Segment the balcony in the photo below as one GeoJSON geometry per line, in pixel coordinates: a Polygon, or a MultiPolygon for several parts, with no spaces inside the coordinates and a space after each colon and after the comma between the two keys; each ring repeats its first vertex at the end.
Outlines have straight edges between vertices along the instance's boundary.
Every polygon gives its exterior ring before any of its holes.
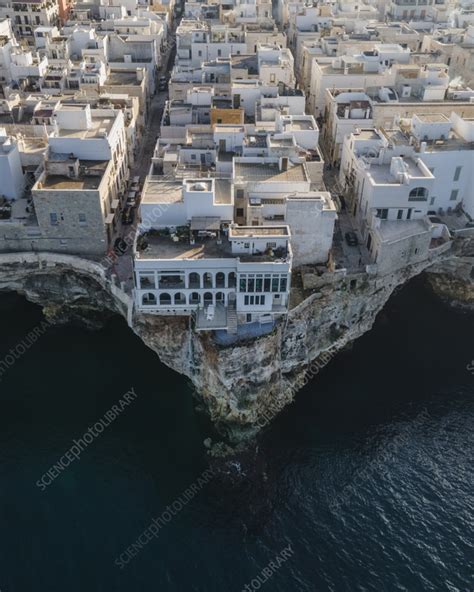
{"type": "Polygon", "coordinates": [[[179,281],[174,279],[160,279],[159,282],[159,289],[168,290],[181,289],[185,289],[185,283],[183,280],[179,281]]]}
{"type": "Polygon", "coordinates": [[[227,329],[227,308],[221,303],[217,303],[214,307],[212,314],[208,314],[208,307],[200,308],[196,311],[195,322],[195,326],[196,330],[206,331],[207,330],[222,330],[227,329]]]}

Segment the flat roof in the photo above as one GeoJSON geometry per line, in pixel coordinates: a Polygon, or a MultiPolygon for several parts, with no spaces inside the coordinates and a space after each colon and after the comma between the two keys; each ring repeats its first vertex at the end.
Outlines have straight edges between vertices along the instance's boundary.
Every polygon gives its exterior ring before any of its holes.
{"type": "Polygon", "coordinates": [[[143,81],[139,81],[137,77],[136,70],[132,71],[122,70],[114,70],[116,71],[111,71],[105,82],[105,85],[133,85],[140,86],[143,81]]]}
{"type": "Polygon", "coordinates": [[[440,113],[436,113],[422,114],[417,113],[413,115],[421,121],[428,123],[447,123],[451,120],[445,115],[440,113]]]}
{"type": "Polygon", "coordinates": [[[425,232],[429,231],[429,224],[423,219],[417,219],[413,220],[396,221],[382,220],[378,229],[378,232],[383,241],[394,241],[410,237],[425,232]]]}
{"type": "Polygon", "coordinates": [[[274,237],[289,237],[289,230],[288,226],[234,226],[229,228],[229,238],[236,238],[243,237],[241,238],[274,237]]]}
{"type": "MultiPolygon", "coordinates": [[[[81,160],[79,165],[94,171],[94,174],[87,174],[89,173],[80,174],[78,178],[72,178],[65,175],[49,174],[46,170],[44,174],[33,187],[34,190],[94,190],[98,189],[102,180],[105,171],[110,161],[93,161],[81,160]]],[[[51,159],[57,161],[61,160],[59,157],[64,155],[59,155],[53,154],[51,159]]]]}
{"type": "Polygon", "coordinates": [[[183,201],[182,192],[182,181],[174,180],[167,180],[161,177],[153,176],[147,176],[145,182],[142,194],[142,204],[153,203],[175,203],[183,201]]]}
{"type": "MultiPolygon", "coordinates": [[[[402,184],[395,176],[391,174],[391,163],[386,164],[372,164],[369,170],[367,170],[367,174],[371,177],[376,184],[402,184]]],[[[428,175],[425,175],[414,160],[404,156],[403,161],[406,166],[405,171],[410,177],[419,178],[432,178],[428,175]]]]}
{"type": "Polygon", "coordinates": [[[232,253],[231,245],[227,237],[221,233],[219,239],[215,238],[195,238],[195,243],[191,245],[188,238],[181,238],[178,242],[173,241],[169,235],[153,235],[146,234],[145,239],[148,247],[142,251],[137,251],[135,256],[137,260],[156,259],[183,260],[226,259],[238,259],[242,262],[251,262],[260,263],[280,261],[288,256],[287,252],[284,257],[274,254],[258,254],[252,255],[232,253]]]}
{"type": "Polygon", "coordinates": [[[96,117],[92,116],[91,119],[91,127],[88,129],[66,129],[59,127],[56,134],[51,137],[66,138],[77,138],[84,139],[97,138],[100,134],[104,133],[108,135],[112,127],[116,117],[115,113],[109,117],[105,116],[96,117]]]}
{"type": "Polygon", "coordinates": [[[284,122],[283,126],[285,131],[289,131],[293,130],[297,131],[304,130],[317,130],[315,123],[311,118],[295,118],[288,122],[284,122]]]}
{"type": "Polygon", "coordinates": [[[200,241],[196,240],[195,244],[190,244],[189,239],[181,240],[175,242],[168,236],[146,235],[147,248],[143,251],[137,251],[136,255],[137,259],[175,259],[198,260],[209,258],[232,258],[236,256],[232,254],[229,241],[222,236],[219,244],[215,238],[204,239],[200,241]]]}
{"type": "Polygon", "coordinates": [[[251,182],[270,183],[286,183],[305,182],[309,180],[302,164],[294,166],[289,166],[287,171],[280,171],[278,163],[258,163],[234,162],[235,170],[235,179],[239,177],[245,181],[251,182]]]}
{"type": "Polygon", "coordinates": [[[57,190],[95,190],[99,187],[102,177],[94,176],[82,176],[76,179],[61,175],[45,175],[42,181],[41,180],[34,189],[50,190],[48,189],[57,190]]]}
{"type": "Polygon", "coordinates": [[[380,140],[380,136],[375,129],[362,129],[355,133],[354,132],[354,136],[357,141],[357,139],[364,140],[380,140]]]}

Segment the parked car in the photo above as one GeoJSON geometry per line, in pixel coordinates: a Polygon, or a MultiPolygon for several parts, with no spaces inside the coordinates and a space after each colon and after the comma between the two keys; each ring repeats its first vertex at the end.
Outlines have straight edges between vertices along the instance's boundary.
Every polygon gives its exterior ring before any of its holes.
{"type": "Polygon", "coordinates": [[[127,207],[123,210],[122,217],[122,223],[125,225],[129,225],[133,223],[135,215],[135,208],[131,207],[127,207]]]}
{"type": "Polygon", "coordinates": [[[358,244],[358,239],[356,233],[352,231],[350,231],[345,233],[345,239],[348,245],[351,246],[357,246],[358,244]]]}
{"type": "Polygon", "coordinates": [[[119,237],[115,240],[113,249],[116,255],[119,256],[124,255],[127,249],[127,244],[123,238],[119,237]]]}
{"type": "Polygon", "coordinates": [[[127,196],[126,205],[128,207],[134,207],[136,204],[137,195],[135,191],[130,191],[127,196]]]}
{"type": "Polygon", "coordinates": [[[167,86],[167,81],[166,76],[162,76],[159,78],[158,89],[159,91],[163,91],[166,90],[167,86]]]}

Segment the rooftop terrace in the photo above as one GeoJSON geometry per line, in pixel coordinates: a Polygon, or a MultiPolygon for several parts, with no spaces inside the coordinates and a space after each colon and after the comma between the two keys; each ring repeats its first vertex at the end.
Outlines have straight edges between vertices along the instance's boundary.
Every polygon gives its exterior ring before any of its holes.
{"type": "Polygon", "coordinates": [[[251,163],[234,161],[235,171],[235,177],[247,182],[270,183],[299,183],[309,181],[303,165],[290,166],[287,171],[281,171],[277,163],[251,163]]]}
{"type": "Polygon", "coordinates": [[[33,188],[34,190],[97,190],[101,183],[104,174],[110,161],[92,161],[80,160],[81,173],[76,177],[71,177],[60,174],[51,174],[45,171],[33,188]]]}
{"type": "MultiPolygon", "coordinates": [[[[143,250],[137,249],[136,256],[137,260],[150,259],[179,259],[192,260],[215,259],[238,259],[242,262],[252,262],[259,263],[285,261],[288,254],[265,253],[250,255],[232,253],[231,244],[227,237],[221,234],[220,238],[212,237],[201,238],[194,235],[195,244],[190,244],[188,236],[180,236],[178,241],[173,240],[171,235],[163,233],[159,234],[155,232],[146,233],[139,238],[138,245],[143,239],[147,247],[143,250]]],[[[277,234],[264,236],[282,236],[277,234]]],[[[276,227],[276,234],[280,227],[276,227]]]]}
{"type": "Polygon", "coordinates": [[[99,117],[91,117],[91,127],[88,129],[70,129],[60,128],[55,132],[52,133],[53,137],[66,138],[77,138],[82,139],[101,138],[109,134],[115,119],[114,117],[99,117]]]}

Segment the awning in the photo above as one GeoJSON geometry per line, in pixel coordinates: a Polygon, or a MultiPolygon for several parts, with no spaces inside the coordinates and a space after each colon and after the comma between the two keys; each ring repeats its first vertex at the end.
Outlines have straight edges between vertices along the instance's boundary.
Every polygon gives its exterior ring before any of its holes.
{"type": "Polygon", "coordinates": [[[193,217],[191,220],[191,231],[216,231],[220,230],[220,218],[212,217],[193,217]]]}
{"type": "Polygon", "coordinates": [[[114,220],[115,216],[115,214],[111,213],[112,214],[108,214],[105,220],[105,224],[112,224],[114,220]]]}

